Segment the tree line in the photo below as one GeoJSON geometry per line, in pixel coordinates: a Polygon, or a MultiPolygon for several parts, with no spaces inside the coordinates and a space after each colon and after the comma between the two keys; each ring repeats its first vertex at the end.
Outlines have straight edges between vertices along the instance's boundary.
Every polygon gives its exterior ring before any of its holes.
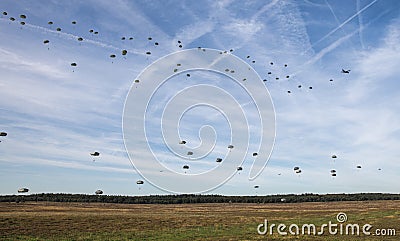
{"type": "Polygon", "coordinates": [[[212,195],[189,194],[173,195],[160,195],[138,196],[104,195],[71,194],[61,193],[40,193],[42,194],[18,195],[4,195],[0,196],[0,202],[71,202],[96,203],[110,203],[133,204],[180,204],[203,203],[288,203],[311,202],[355,201],[380,200],[400,200],[400,194],[376,193],[337,194],[315,194],[311,193],[299,194],[268,195],[264,196],[234,196],[212,195]]]}

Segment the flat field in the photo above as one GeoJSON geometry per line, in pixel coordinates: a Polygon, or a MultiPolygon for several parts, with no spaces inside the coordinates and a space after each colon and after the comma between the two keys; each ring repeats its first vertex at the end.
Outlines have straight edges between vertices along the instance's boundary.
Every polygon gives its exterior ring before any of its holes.
{"type": "Polygon", "coordinates": [[[0,203],[0,240],[7,240],[342,240],[400,240],[400,201],[360,201],[354,202],[296,203],[258,204],[193,204],[167,205],[80,203],[29,202],[23,203],[0,203]],[[330,222],[337,225],[337,235],[330,234],[328,227],[325,227],[323,235],[318,235],[322,225],[330,222]],[[302,224],[315,224],[317,235],[307,235],[308,227],[302,235],[302,224]],[[345,230],[347,224],[357,224],[360,228],[360,235],[352,235],[351,227],[347,236],[345,230]],[[267,219],[269,228],[264,236],[257,233],[257,226],[262,223],[267,219]],[[343,229],[340,235],[340,224],[337,220],[337,215],[341,211],[347,215],[347,221],[342,223],[343,229]],[[287,235],[280,235],[277,230],[278,224],[285,224],[287,235]],[[364,235],[362,229],[365,224],[373,225],[368,231],[372,234],[364,235]],[[299,236],[288,233],[290,224],[294,232],[297,224],[299,228],[299,236]],[[276,225],[272,230],[272,234],[269,233],[271,223],[276,225]],[[387,236],[377,236],[378,231],[387,236]]]}

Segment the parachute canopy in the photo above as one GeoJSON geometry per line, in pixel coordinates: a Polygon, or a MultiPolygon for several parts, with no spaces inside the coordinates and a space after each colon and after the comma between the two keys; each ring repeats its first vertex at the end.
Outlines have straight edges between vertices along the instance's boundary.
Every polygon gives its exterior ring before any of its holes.
{"type": "Polygon", "coordinates": [[[19,190],[18,188],[18,193],[24,193],[29,192],[29,189],[27,188],[20,188],[19,190]]]}
{"type": "Polygon", "coordinates": [[[255,153],[252,154],[252,156],[257,156],[259,154],[255,152],[255,153]]]}
{"type": "Polygon", "coordinates": [[[237,167],[237,171],[240,171],[244,169],[241,167],[237,167]]]}
{"type": "Polygon", "coordinates": [[[122,50],[122,55],[126,55],[127,54],[127,50],[122,50]]]}
{"type": "Polygon", "coordinates": [[[7,136],[7,133],[5,132],[0,132],[0,136],[7,136]]]}
{"type": "Polygon", "coordinates": [[[189,169],[189,166],[188,165],[184,165],[183,168],[184,169],[189,169]]]}
{"type": "Polygon", "coordinates": [[[145,184],[144,183],[144,181],[140,180],[139,180],[135,183],[139,185],[145,184]]]}
{"type": "Polygon", "coordinates": [[[184,140],[182,140],[178,143],[181,144],[186,144],[186,141],[184,140]]]}
{"type": "Polygon", "coordinates": [[[228,145],[229,150],[230,149],[233,149],[235,147],[232,145],[228,145]]]}
{"type": "Polygon", "coordinates": [[[188,155],[193,155],[193,152],[192,151],[188,151],[187,154],[188,155]]]}
{"type": "Polygon", "coordinates": [[[100,153],[96,151],[97,152],[91,153],[89,154],[92,156],[99,156],[100,154],[100,153]]]}
{"type": "Polygon", "coordinates": [[[297,165],[295,168],[294,166],[294,171],[296,171],[300,169],[297,165]]]}
{"type": "Polygon", "coordinates": [[[255,185],[254,188],[256,188],[256,189],[260,187],[257,185],[255,185]]]}
{"type": "Polygon", "coordinates": [[[77,65],[78,64],[74,62],[70,64],[72,65],[70,66],[76,67],[77,65]]]}
{"type": "Polygon", "coordinates": [[[216,162],[222,162],[222,158],[218,158],[217,157],[216,162]]]}
{"type": "Polygon", "coordinates": [[[49,40],[44,40],[43,42],[44,44],[48,44],[49,42],[49,40]]]}
{"type": "Polygon", "coordinates": [[[96,190],[95,193],[97,195],[103,194],[103,191],[101,190],[96,190]]]}
{"type": "Polygon", "coordinates": [[[26,15],[22,14],[20,16],[21,19],[26,19],[26,15]]]}
{"type": "Polygon", "coordinates": [[[336,155],[332,155],[333,160],[334,159],[338,157],[336,155]]]}
{"type": "Polygon", "coordinates": [[[358,170],[359,169],[362,168],[361,165],[357,165],[358,170]]]}

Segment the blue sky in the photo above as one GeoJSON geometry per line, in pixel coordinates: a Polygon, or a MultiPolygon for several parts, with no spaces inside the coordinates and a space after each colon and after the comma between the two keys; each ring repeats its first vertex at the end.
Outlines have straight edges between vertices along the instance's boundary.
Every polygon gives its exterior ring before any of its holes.
{"type": "MultiPolygon", "coordinates": [[[[243,108],[250,128],[250,145],[241,172],[210,193],[233,195],[272,194],[281,193],[306,193],[399,192],[400,100],[398,78],[400,74],[400,2],[395,0],[315,1],[122,1],[22,1],[5,0],[0,2],[0,10],[8,14],[0,17],[0,130],[9,134],[0,141],[0,194],[14,194],[19,187],[29,187],[32,193],[52,192],[89,193],[101,188],[105,194],[142,195],[166,193],[146,182],[139,190],[136,181],[143,178],[132,166],[125,149],[122,130],[122,117],[127,94],[135,89],[134,80],[149,65],[163,56],[185,49],[200,47],[223,50],[234,50],[232,54],[246,62],[264,79],[274,105],[276,121],[276,137],[271,157],[264,171],[253,181],[248,180],[252,162],[251,154],[258,145],[260,127],[254,114],[254,107],[236,85],[223,85],[224,75],[194,70],[189,80],[182,73],[166,81],[151,104],[146,123],[159,123],[162,104],[183,88],[202,83],[214,84],[233,94],[243,108]],[[93,162],[89,153],[98,151],[102,154],[93,162]],[[303,169],[300,176],[293,172],[294,165],[303,169]],[[330,169],[337,169],[337,178],[330,177],[330,169]],[[341,74],[341,68],[351,69],[350,74],[341,74]],[[120,54],[123,48],[129,52],[125,57],[120,54]],[[90,33],[90,29],[98,31],[97,35],[90,33]],[[253,185],[261,186],[255,192],[253,185]],[[25,14],[27,18],[21,19],[20,14],[25,14]],[[338,159],[331,160],[334,153],[338,159]]],[[[200,144],[199,131],[204,125],[213,126],[216,139],[214,148],[208,156],[193,165],[189,172],[196,173],[213,166],[216,157],[226,154],[226,145],[229,141],[229,121],[215,109],[203,107],[186,113],[179,124],[180,132],[188,142],[187,147],[195,147],[200,144]]],[[[169,149],[161,146],[159,131],[150,129],[148,135],[154,152],[163,157],[169,149]]],[[[165,163],[170,168],[182,173],[182,162],[173,160],[165,163]]],[[[200,98],[225,102],[204,92],[198,92],[200,98]]],[[[138,106],[145,106],[147,100],[138,101],[138,106]]],[[[137,139],[138,146],[148,141],[137,139]]],[[[148,157],[142,155],[140,159],[146,161],[148,157]]],[[[145,121],[139,115],[137,121],[145,121]]]]}

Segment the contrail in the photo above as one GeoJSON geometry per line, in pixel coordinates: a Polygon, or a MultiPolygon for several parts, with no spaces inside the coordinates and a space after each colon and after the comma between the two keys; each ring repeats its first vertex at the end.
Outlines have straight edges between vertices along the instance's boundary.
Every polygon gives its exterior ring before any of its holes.
{"type": "Polygon", "coordinates": [[[327,5],[335,19],[338,24],[340,25],[340,22],[333,10],[330,4],[329,4],[327,0],[325,0],[326,5],[327,5]]]}
{"type": "MultiPolygon", "coordinates": [[[[331,31],[326,35],[312,45],[315,45],[326,39],[326,38],[330,36],[345,25],[346,24],[352,20],[356,17],[361,13],[367,9],[379,0],[375,0],[373,1],[357,12],[337,27],[331,31]]],[[[304,52],[306,52],[310,50],[310,49],[306,51],[304,52]]]]}
{"type": "Polygon", "coordinates": [[[339,46],[346,40],[353,36],[354,34],[358,33],[366,28],[384,15],[388,13],[390,9],[387,9],[369,22],[351,33],[344,36],[340,38],[327,47],[323,49],[319,52],[312,58],[308,61],[301,65],[298,71],[295,72],[290,74],[291,76],[295,76],[299,73],[302,72],[302,67],[306,65],[312,64],[319,60],[320,59],[325,55],[335,49],[339,46]]]}
{"type": "MultiPolygon", "coordinates": [[[[362,49],[365,49],[364,44],[363,38],[363,34],[362,30],[363,22],[362,16],[360,13],[358,16],[359,29],[360,27],[359,36],[362,49]]],[[[357,0],[356,5],[356,11],[360,11],[360,0],[357,0]]]]}

